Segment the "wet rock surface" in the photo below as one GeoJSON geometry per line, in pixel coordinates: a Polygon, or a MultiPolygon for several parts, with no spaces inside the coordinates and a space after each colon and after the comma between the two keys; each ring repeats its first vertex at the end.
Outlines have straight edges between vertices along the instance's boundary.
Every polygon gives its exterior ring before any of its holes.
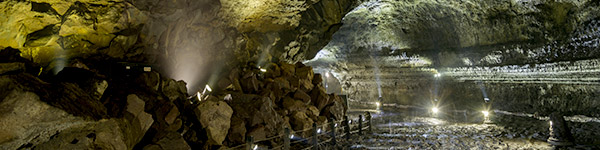
{"type": "MultiPolygon", "coordinates": [[[[364,136],[345,144],[351,144],[350,149],[469,149],[473,148],[482,149],[557,149],[547,142],[548,134],[548,125],[547,121],[538,121],[539,123],[532,123],[535,121],[519,121],[518,117],[509,117],[516,120],[511,121],[508,119],[500,124],[462,123],[456,123],[440,118],[436,118],[425,116],[412,116],[410,112],[404,112],[388,111],[381,114],[374,114],[373,122],[375,127],[374,133],[364,136]],[[546,128],[538,131],[534,128],[546,128]]],[[[558,149],[594,149],[599,147],[592,145],[580,145],[582,144],[569,147],[559,147],[558,149]]]]}

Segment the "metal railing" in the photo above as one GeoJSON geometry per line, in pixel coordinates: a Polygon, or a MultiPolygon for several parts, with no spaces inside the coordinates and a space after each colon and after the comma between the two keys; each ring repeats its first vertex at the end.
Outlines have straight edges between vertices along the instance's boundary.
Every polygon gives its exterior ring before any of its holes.
{"type": "Polygon", "coordinates": [[[252,136],[246,137],[246,143],[229,148],[233,150],[240,150],[244,149],[249,150],[267,149],[282,150],[289,150],[293,145],[295,149],[301,149],[306,150],[310,149],[317,150],[321,146],[327,145],[332,146],[336,146],[341,138],[339,137],[345,137],[346,140],[349,140],[353,134],[363,135],[365,131],[370,133],[372,130],[372,118],[370,113],[366,112],[364,118],[362,114],[354,120],[349,118],[348,116],[344,116],[344,120],[334,121],[319,125],[314,122],[311,128],[295,131],[292,130],[288,127],[284,128],[284,133],[279,135],[256,141],[255,142],[252,136]],[[270,146],[255,144],[257,143],[271,141],[273,140],[284,140],[281,145],[269,147],[270,146]],[[310,131],[310,137],[302,137],[301,135],[305,134],[310,131]],[[330,130],[323,131],[328,128],[330,130]],[[340,124],[342,127],[338,127],[340,124]]]}

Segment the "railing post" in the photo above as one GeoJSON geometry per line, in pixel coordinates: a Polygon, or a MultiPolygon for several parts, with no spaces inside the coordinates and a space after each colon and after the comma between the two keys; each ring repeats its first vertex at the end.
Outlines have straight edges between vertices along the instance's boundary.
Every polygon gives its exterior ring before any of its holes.
{"type": "Polygon", "coordinates": [[[253,144],[254,140],[253,142],[253,136],[248,136],[246,139],[246,144],[247,150],[252,150],[253,149],[253,145],[255,144],[253,144]]]}
{"type": "Polygon", "coordinates": [[[318,150],[318,140],[317,142],[318,136],[317,127],[316,123],[313,123],[313,138],[312,140],[313,150],[318,150]]]}
{"type": "Polygon", "coordinates": [[[287,126],[284,130],[284,145],[283,150],[289,150],[290,148],[290,130],[287,126]]]}
{"type": "Polygon", "coordinates": [[[331,120],[332,121],[330,125],[331,133],[332,140],[331,143],[334,147],[336,144],[336,133],[335,135],[336,129],[336,122],[332,117],[331,120]]]}
{"type": "Polygon", "coordinates": [[[359,122],[358,120],[359,125],[358,134],[361,135],[362,135],[362,131],[363,125],[362,126],[363,122],[363,116],[361,115],[359,115],[359,122]]]}
{"type": "Polygon", "coordinates": [[[348,116],[344,116],[344,120],[343,122],[344,128],[346,135],[346,140],[349,140],[350,138],[350,125],[348,116]]]}
{"type": "Polygon", "coordinates": [[[367,112],[368,127],[368,132],[371,133],[372,133],[372,117],[370,112],[367,112]]]}

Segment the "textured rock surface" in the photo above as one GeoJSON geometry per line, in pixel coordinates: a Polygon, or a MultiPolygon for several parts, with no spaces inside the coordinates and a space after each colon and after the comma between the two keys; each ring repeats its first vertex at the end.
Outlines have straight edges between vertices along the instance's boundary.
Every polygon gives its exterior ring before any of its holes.
{"type": "Polygon", "coordinates": [[[100,57],[105,59],[156,64],[160,69],[176,79],[183,79],[189,83],[190,92],[200,89],[212,77],[208,74],[200,74],[189,70],[193,68],[219,73],[235,66],[240,62],[253,61],[265,66],[271,60],[281,60],[294,62],[313,57],[327,42],[340,25],[343,16],[353,8],[357,2],[352,0],[316,1],[286,1],[282,0],[272,1],[263,0],[257,1],[211,0],[196,1],[192,0],[170,1],[141,0],[131,1],[85,0],[81,1],[37,0],[20,1],[16,0],[0,1],[0,15],[5,17],[0,18],[0,48],[11,47],[20,49],[25,57],[44,66],[44,73],[56,73],[74,58],[100,57]]]}
{"type": "MultiPolygon", "coordinates": [[[[340,29],[334,36],[333,40],[309,64],[315,66],[316,70],[331,70],[334,76],[341,81],[343,92],[352,101],[373,102],[381,95],[387,102],[409,105],[429,105],[433,99],[455,100],[462,104],[477,102],[478,106],[483,98],[478,82],[482,80],[490,98],[498,100],[498,104],[510,101],[521,101],[519,106],[537,105],[536,110],[564,109],[553,104],[575,100],[582,104],[595,106],[594,100],[575,98],[576,90],[557,90],[549,95],[557,95],[552,102],[539,99],[551,99],[539,93],[513,89],[538,86],[565,86],[583,90],[582,92],[594,95],[597,69],[598,36],[599,31],[598,19],[600,15],[597,1],[459,1],[398,1],[376,0],[363,3],[346,16],[340,29]],[[463,85],[464,80],[468,88],[456,87],[452,84],[463,85]],[[441,78],[436,78],[436,73],[440,73],[441,78]],[[531,103],[544,103],[543,106],[531,103]]],[[[584,110],[582,106],[565,106],[564,108],[584,110]]],[[[504,108],[517,108],[521,111],[529,111],[530,109],[508,106],[504,108]]],[[[589,112],[585,115],[596,115],[589,112]]]]}
{"type": "Polygon", "coordinates": [[[0,3],[0,7],[5,11],[2,11],[2,18],[0,26],[3,30],[0,33],[0,47],[10,47],[17,48],[23,51],[23,56],[31,59],[38,63],[47,64],[57,58],[66,59],[76,57],[87,56],[95,54],[102,54],[117,58],[130,57],[137,54],[130,54],[126,55],[135,43],[138,37],[135,33],[136,28],[140,28],[146,21],[147,17],[130,4],[122,1],[51,1],[4,1],[0,3]]]}
{"type": "MultiPolygon", "coordinates": [[[[593,117],[598,117],[598,79],[600,32],[600,3],[593,1],[471,1],[430,0],[402,1],[374,0],[363,3],[345,17],[339,31],[334,35],[332,40],[315,58],[307,63],[315,68],[315,72],[331,72],[334,77],[340,80],[344,94],[348,95],[351,106],[375,108],[374,102],[380,97],[387,103],[425,107],[440,105],[453,109],[464,109],[478,111],[491,105],[484,103],[484,98],[489,98],[493,109],[542,115],[546,116],[557,111],[566,115],[583,115],[593,117]]],[[[578,137],[589,142],[593,137],[589,135],[578,137]]],[[[590,131],[594,128],[579,129],[590,131]]]]}
{"type": "Polygon", "coordinates": [[[193,111],[196,113],[197,118],[201,125],[206,131],[206,135],[209,140],[209,144],[221,145],[225,139],[228,133],[228,129],[230,128],[230,121],[233,113],[233,109],[225,102],[214,99],[210,99],[199,103],[201,104],[193,111]]]}

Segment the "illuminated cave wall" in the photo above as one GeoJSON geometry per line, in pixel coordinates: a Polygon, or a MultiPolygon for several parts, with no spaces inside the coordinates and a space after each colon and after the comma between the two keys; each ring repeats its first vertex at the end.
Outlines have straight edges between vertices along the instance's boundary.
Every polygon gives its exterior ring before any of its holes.
{"type": "Polygon", "coordinates": [[[384,102],[429,107],[435,98],[443,103],[456,105],[455,109],[481,109],[484,97],[480,87],[485,87],[485,92],[492,101],[495,109],[544,115],[554,111],[572,115],[577,114],[592,116],[598,116],[598,85],[600,74],[598,61],[600,54],[598,47],[600,43],[600,5],[599,1],[473,1],[429,0],[407,1],[373,0],[362,4],[349,13],[343,20],[344,24],[334,36],[332,41],[312,60],[306,62],[312,65],[330,69],[339,75],[344,91],[352,101],[365,105],[376,100],[379,95],[384,96],[384,102]]]}
{"type": "Polygon", "coordinates": [[[253,62],[258,65],[264,65],[271,61],[280,61],[295,62],[313,57],[329,40],[332,34],[339,28],[342,17],[356,5],[356,1],[346,0],[319,1],[259,0],[248,1],[226,0],[93,0],[65,1],[57,0],[9,0],[0,2],[0,29],[0,48],[11,47],[21,50],[23,56],[44,66],[44,74],[56,73],[73,60],[93,58],[97,61],[108,61],[113,62],[122,61],[149,64],[176,79],[186,80],[190,92],[198,90],[206,84],[213,84],[232,67],[249,62],[253,62]]]}

